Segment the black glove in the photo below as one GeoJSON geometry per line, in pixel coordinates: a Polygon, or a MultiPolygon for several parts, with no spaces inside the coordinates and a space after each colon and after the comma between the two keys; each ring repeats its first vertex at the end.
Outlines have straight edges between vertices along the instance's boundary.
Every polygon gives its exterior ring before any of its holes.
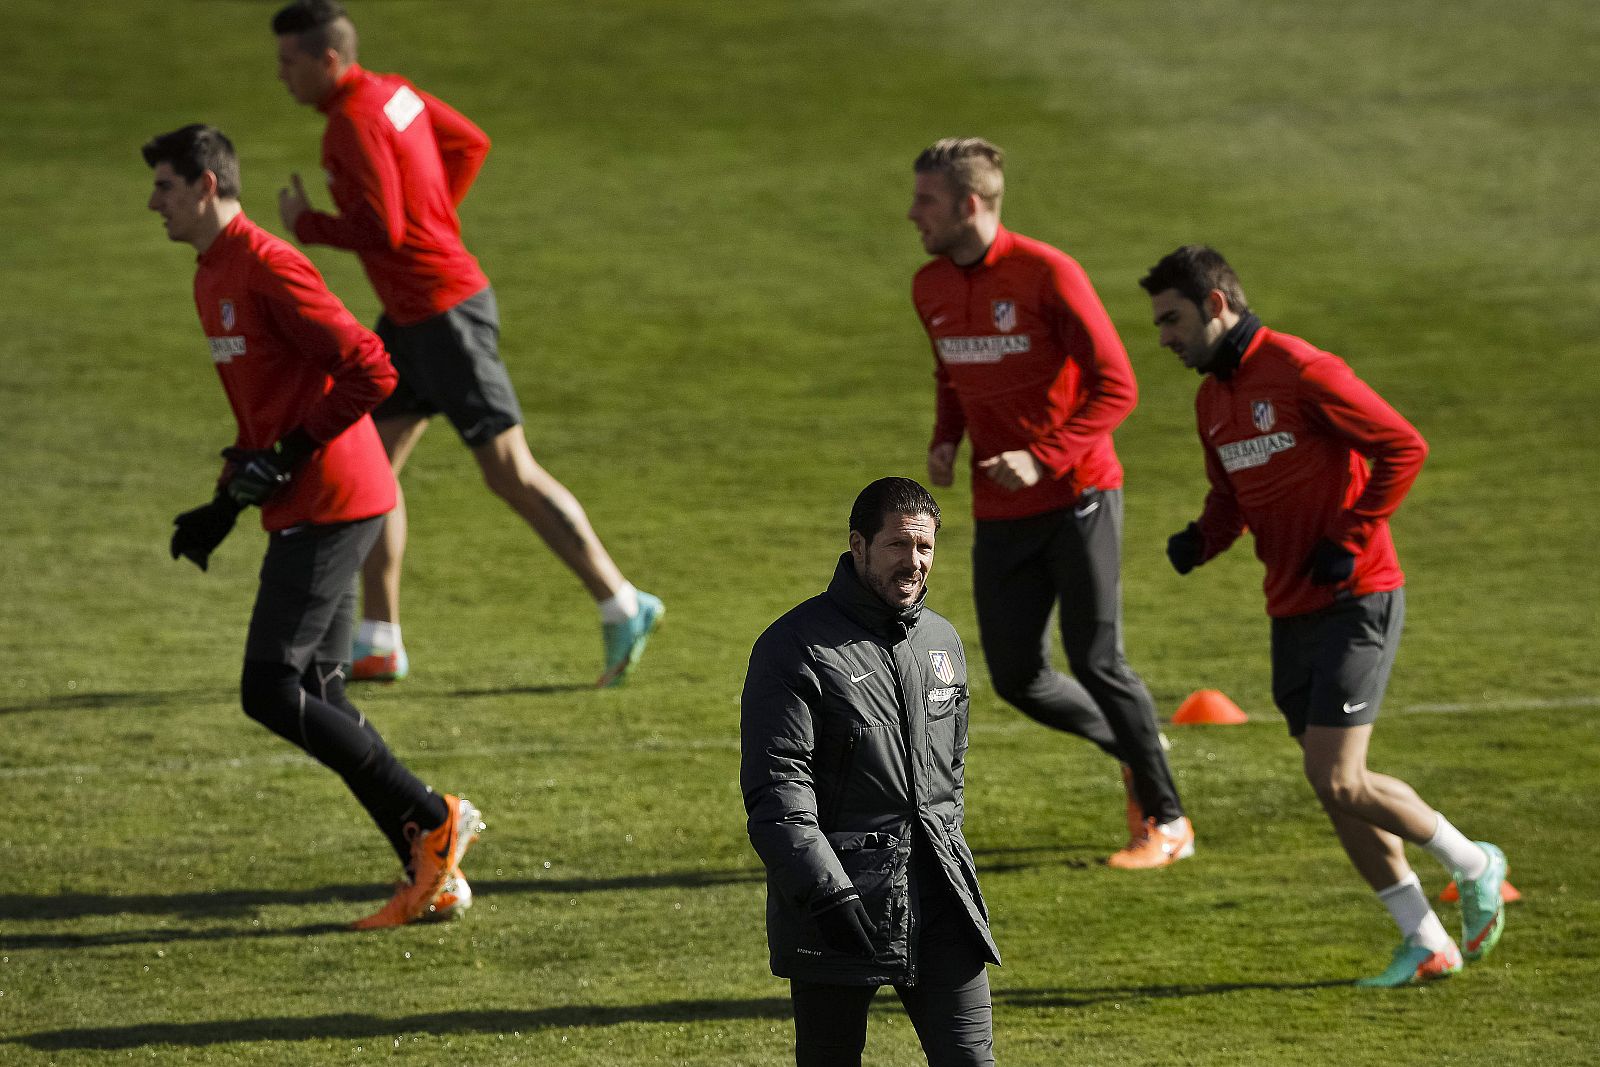
{"type": "Polygon", "coordinates": [[[209,556],[231,531],[241,507],[219,489],[212,500],[204,505],[178,515],[174,520],[175,529],[170,544],[172,558],[176,560],[181,556],[188,558],[203,571],[207,570],[209,556]]]}
{"type": "Polygon", "coordinates": [[[1167,544],[1166,553],[1173,567],[1179,575],[1185,575],[1203,562],[1204,548],[1204,538],[1197,524],[1192,521],[1181,531],[1171,536],[1167,544]]]}
{"type": "Polygon", "coordinates": [[[1327,539],[1322,539],[1315,546],[1307,562],[1306,570],[1313,585],[1330,585],[1343,583],[1352,577],[1355,564],[1355,554],[1342,545],[1327,539]]]}
{"type": "Polygon", "coordinates": [[[222,457],[235,464],[235,469],[225,488],[227,495],[241,507],[261,504],[289,482],[295,470],[318,446],[303,429],[296,429],[287,434],[270,449],[249,450],[232,447],[223,450],[222,457]]]}
{"type": "Polygon", "coordinates": [[[872,939],[873,928],[859,894],[851,892],[834,901],[814,916],[825,945],[834,951],[846,955],[866,959],[872,958],[876,952],[872,939]]]}

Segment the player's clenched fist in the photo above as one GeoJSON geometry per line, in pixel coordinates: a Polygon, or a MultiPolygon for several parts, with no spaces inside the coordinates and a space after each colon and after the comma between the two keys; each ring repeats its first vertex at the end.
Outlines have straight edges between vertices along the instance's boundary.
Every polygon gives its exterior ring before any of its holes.
{"type": "Polygon", "coordinates": [[[1181,531],[1171,536],[1168,541],[1166,552],[1172,566],[1179,575],[1185,575],[1203,562],[1204,556],[1204,539],[1197,524],[1192,521],[1181,531]]]}
{"type": "Polygon", "coordinates": [[[278,201],[281,218],[286,229],[291,236],[295,233],[296,224],[301,214],[311,209],[310,203],[299,174],[295,173],[290,176],[291,187],[279,188],[278,201]]]}
{"type": "Polygon", "coordinates": [[[955,443],[943,443],[932,446],[928,453],[927,465],[930,482],[937,487],[950,487],[954,482],[954,463],[957,447],[955,443]]]}
{"type": "Polygon", "coordinates": [[[1003,452],[979,462],[978,467],[995,483],[1005,489],[1013,492],[1036,485],[1041,479],[1041,469],[1037,460],[1030,450],[1022,449],[1003,452]]]}

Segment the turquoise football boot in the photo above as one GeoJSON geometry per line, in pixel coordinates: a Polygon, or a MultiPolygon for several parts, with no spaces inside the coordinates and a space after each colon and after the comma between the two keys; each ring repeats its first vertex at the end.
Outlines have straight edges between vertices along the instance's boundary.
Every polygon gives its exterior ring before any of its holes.
{"type": "Polygon", "coordinates": [[[644,653],[649,638],[659,624],[664,614],[664,604],[656,596],[640,591],[638,595],[638,611],[629,619],[619,623],[602,623],[605,654],[605,668],[595,685],[601,688],[614,686],[623,682],[644,653]]]}

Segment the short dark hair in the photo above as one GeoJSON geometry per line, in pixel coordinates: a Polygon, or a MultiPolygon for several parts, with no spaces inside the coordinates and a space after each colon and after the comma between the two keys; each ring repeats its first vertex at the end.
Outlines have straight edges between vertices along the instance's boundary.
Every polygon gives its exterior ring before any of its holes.
{"type": "Polygon", "coordinates": [[[231,141],[216,127],[196,123],[152,138],[142,148],[143,159],[151,169],[164,162],[188,183],[193,184],[208,170],[217,176],[217,196],[236,200],[241,194],[240,170],[237,155],[231,141]]]}
{"type": "Polygon", "coordinates": [[[940,508],[927,489],[913,479],[900,477],[886,477],[873,482],[864,488],[854,502],[849,519],[851,532],[859,533],[870,544],[885,525],[886,516],[893,514],[910,516],[925,515],[932,517],[935,531],[941,527],[940,508]]]}
{"type": "Polygon", "coordinates": [[[1160,260],[1138,284],[1151,296],[1169,290],[1175,290],[1198,306],[1203,306],[1206,297],[1213,289],[1225,293],[1230,309],[1242,315],[1250,310],[1236,274],[1220,253],[1207,245],[1183,245],[1160,260]]]}
{"type": "Polygon", "coordinates": [[[330,48],[347,62],[354,62],[357,50],[357,38],[353,22],[343,6],[335,0],[295,0],[276,12],[272,20],[272,30],[277,36],[293,35],[298,37],[301,50],[317,56],[330,48]]]}

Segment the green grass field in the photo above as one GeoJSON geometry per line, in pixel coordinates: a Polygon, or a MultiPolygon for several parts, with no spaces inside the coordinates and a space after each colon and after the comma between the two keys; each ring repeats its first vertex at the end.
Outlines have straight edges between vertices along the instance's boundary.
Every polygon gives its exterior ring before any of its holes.
{"type": "MultiPolygon", "coordinates": [[[[0,728],[1,732],[0,1063],[785,1064],[791,1051],[786,985],[766,973],[760,868],[745,839],[737,778],[737,696],[751,641],[770,620],[826,582],[859,486],[884,473],[920,474],[932,411],[931,362],[908,298],[921,251],[907,222],[911,158],[936,136],[981,132],[1008,149],[1007,223],[1079,257],[1123,332],[1142,383],[1142,405],[1117,436],[1127,473],[1127,652],[1166,712],[1202,685],[1227,690],[1253,717],[1241,728],[1170,728],[1173,764],[1201,836],[1197,858],[1166,871],[1128,876],[1097,864],[1119,842],[1121,787],[1104,756],[1025,721],[976,680],[967,821],[1007,966],[992,972],[1002,1064],[1586,1064],[1600,1045],[1600,859],[1582,840],[1600,790],[1595,325],[1600,296],[1599,24],[1588,0],[1430,5],[1224,0],[682,2],[353,0],[368,66],[404,72],[481,122],[497,146],[462,216],[501,300],[505,345],[536,454],[577,493],[624,570],[668,602],[669,618],[632,685],[596,694],[599,635],[582,589],[484,490],[448,426],[436,427],[412,458],[406,630],[414,678],[356,697],[423,778],[476,800],[490,825],[467,865],[479,902],[465,922],[364,935],[341,929],[385,896],[393,859],[336,779],[242,717],[233,691],[263,537],[242,525],[204,574],[166,557],[170,516],[203,500],[233,424],[194,320],[191,250],[165,242],[137,148],[151,134],[199,119],[222,125],[242,149],[247,211],[276,231],[275,190],[297,169],[314,189],[321,122],[275,82],[270,0],[69,5],[13,0],[14,49],[0,71],[0,728]],[[1183,580],[1165,566],[1164,538],[1197,513],[1203,489],[1189,374],[1157,346],[1137,277],[1165,251],[1197,239],[1222,248],[1266,321],[1341,353],[1428,436],[1433,455],[1395,525],[1410,588],[1408,632],[1372,755],[1472,833],[1504,843],[1523,894],[1496,954],[1448,984],[1379,994],[1347,984],[1388,960],[1393,927],[1337,850],[1270,702],[1259,568],[1246,545],[1183,580]]],[[[930,600],[976,644],[970,597],[968,494],[950,490],[930,600]]],[[[910,1025],[887,992],[872,1014],[870,1063],[921,1063],[910,1025]]],[[[377,306],[352,257],[319,248],[313,258],[364,322],[377,306]]],[[[1445,878],[1420,851],[1413,859],[1430,892],[1445,878]]]]}

